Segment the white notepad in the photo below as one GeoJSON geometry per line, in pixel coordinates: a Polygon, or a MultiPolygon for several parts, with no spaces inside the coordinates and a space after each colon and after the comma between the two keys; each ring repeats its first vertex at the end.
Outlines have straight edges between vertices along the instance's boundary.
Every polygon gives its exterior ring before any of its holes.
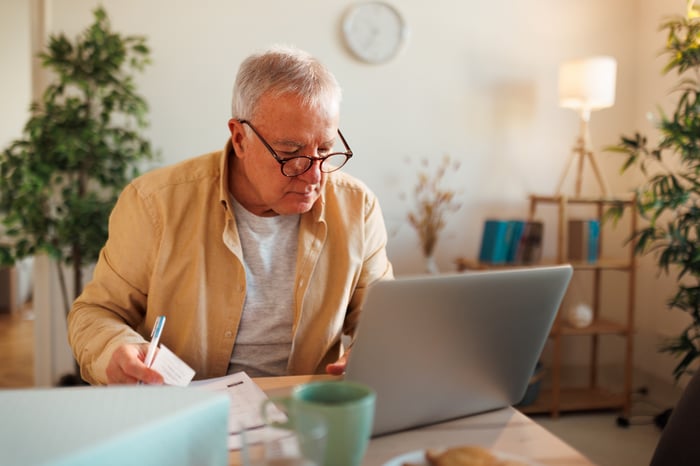
{"type": "MultiPolygon", "coordinates": [[[[262,389],[244,372],[240,372],[221,377],[192,382],[189,386],[204,390],[227,393],[230,399],[229,420],[229,429],[228,446],[230,450],[239,450],[242,445],[241,429],[245,429],[246,441],[250,443],[257,443],[265,436],[269,436],[269,431],[265,427],[261,412],[262,405],[268,398],[262,389]]],[[[267,411],[269,419],[275,421],[286,421],[286,416],[272,404],[267,411]]]]}
{"type": "Polygon", "coordinates": [[[163,376],[165,385],[184,387],[188,385],[195,375],[195,371],[175,354],[162,344],[161,344],[153,362],[151,368],[157,371],[163,376]]]}

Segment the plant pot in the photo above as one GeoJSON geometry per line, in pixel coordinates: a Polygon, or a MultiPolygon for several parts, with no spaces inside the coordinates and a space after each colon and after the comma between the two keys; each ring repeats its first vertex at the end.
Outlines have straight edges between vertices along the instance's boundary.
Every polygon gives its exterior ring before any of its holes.
{"type": "Polygon", "coordinates": [[[437,263],[433,255],[430,255],[425,257],[425,269],[426,273],[432,274],[436,274],[440,273],[438,268],[437,263]]]}

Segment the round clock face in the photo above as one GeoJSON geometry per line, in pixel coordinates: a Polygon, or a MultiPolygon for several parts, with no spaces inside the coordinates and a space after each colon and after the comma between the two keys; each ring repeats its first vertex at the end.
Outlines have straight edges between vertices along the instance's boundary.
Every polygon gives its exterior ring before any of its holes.
{"type": "Polygon", "coordinates": [[[360,59],[369,63],[384,63],[395,57],[405,40],[406,32],[404,21],[399,12],[389,4],[382,2],[365,2],[357,4],[350,8],[343,21],[343,34],[349,49],[360,59]]]}

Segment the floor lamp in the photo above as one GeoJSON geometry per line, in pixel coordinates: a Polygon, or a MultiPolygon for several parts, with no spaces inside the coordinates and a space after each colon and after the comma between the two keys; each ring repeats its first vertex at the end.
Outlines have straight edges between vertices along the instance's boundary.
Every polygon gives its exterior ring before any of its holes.
{"type": "Polygon", "coordinates": [[[598,56],[583,59],[568,61],[561,64],[559,71],[559,99],[561,107],[575,109],[580,115],[580,132],[557,186],[556,194],[560,194],[565,180],[573,164],[577,164],[575,183],[575,196],[580,197],[581,193],[583,168],[586,160],[590,163],[600,188],[604,197],[609,194],[609,190],[593,151],[590,137],[589,122],[592,111],[598,110],[610,107],[614,104],[617,62],[614,58],[606,56],[598,56]]]}

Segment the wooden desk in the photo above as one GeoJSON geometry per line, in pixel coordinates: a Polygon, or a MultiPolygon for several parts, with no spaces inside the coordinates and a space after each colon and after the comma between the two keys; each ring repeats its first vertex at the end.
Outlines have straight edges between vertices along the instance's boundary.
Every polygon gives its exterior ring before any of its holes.
{"type": "MultiPolygon", "coordinates": [[[[576,450],[518,411],[510,407],[504,409],[389,435],[372,438],[363,462],[363,466],[380,466],[394,457],[411,451],[434,447],[446,447],[460,445],[479,445],[532,460],[544,465],[569,466],[593,465],[593,463],[576,450]]],[[[321,379],[332,380],[333,376],[292,376],[282,377],[257,378],[253,380],[269,395],[277,395],[287,392],[295,385],[321,379]]],[[[237,452],[230,452],[230,462],[231,466],[240,464],[237,452]]]]}

